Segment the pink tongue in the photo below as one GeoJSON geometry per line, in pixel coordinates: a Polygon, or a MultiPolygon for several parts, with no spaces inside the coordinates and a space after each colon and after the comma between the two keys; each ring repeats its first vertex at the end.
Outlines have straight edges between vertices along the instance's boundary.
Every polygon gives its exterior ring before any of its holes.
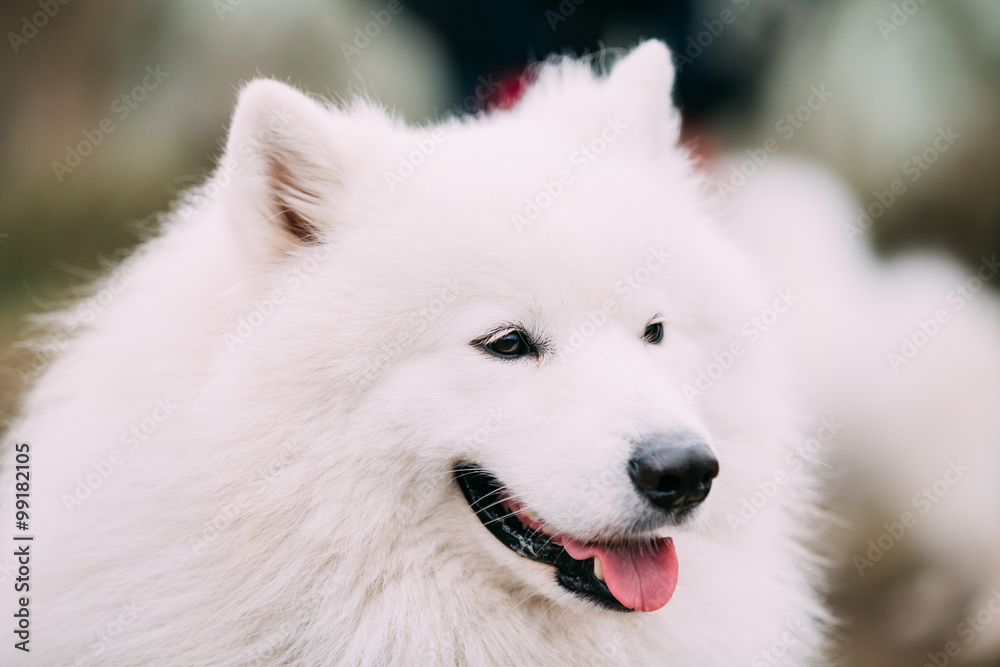
{"type": "Polygon", "coordinates": [[[606,584],[614,597],[625,607],[646,612],[655,611],[666,605],[673,595],[678,581],[678,562],[672,539],[668,537],[651,543],[626,547],[579,543],[566,536],[558,536],[554,540],[562,546],[573,559],[584,560],[597,556],[601,560],[606,584]]]}

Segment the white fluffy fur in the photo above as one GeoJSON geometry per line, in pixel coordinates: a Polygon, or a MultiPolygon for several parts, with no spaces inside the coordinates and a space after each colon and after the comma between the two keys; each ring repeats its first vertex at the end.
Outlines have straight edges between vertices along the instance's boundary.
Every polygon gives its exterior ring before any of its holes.
{"type": "MultiPolygon", "coordinates": [[[[669,100],[673,71],[666,47],[650,41],[601,78],[577,61],[548,65],[516,110],[416,129],[405,127],[369,105],[329,109],[276,82],[254,81],[242,92],[221,169],[232,177],[204,210],[182,209],[121,268],[127,285],[73,341],[38,382],[7,439],[32,443],[35,556],[32,584],[32,664],[169,665],[673,665],[686,667],[758,664],[815,665],[823,633],[812,562],[800,543],[813,502],[809,479],[796,477],[744,530],[733,532],[725,518],[756,485],[785,467],[785,452],[808,436],[792,405],[778,337],[764,337],[705,394],[690,404],[680,392],[773,298],[773,288],[713,219],[689,160],[676,144],[679,123],[669,100]],[[624,471],[633,438],[679,425],[704,432],[720,458],[722,473],[700,513],[687,525],[662,531],[676,540],[681,582],[674,599],[659,612],[626,614],[600,610],[557,587],[550,568],[522,559],[498,543],[472,514],[449,473],[452,461],[469,458],[489,467],[550,525],[585,538],[615,536],[640,503],[624,471]],[[520,322],[546,333],[555,352],[536,363],[505,363],[476,351],[469,342],[507,322],[520,322]],[[292,201],[316,226],[321,244],[307,245],[281,227],[270,170],[276,161],[292,174],[292,201]],[[537,221],[518,232],[510,217],[565,168],[575,181],[537,221]],[[446,137],[414,174],[390,191],[384,174],[437,130],[446,137]],[[127,459],[70,513],[62,500],[115,449],[127,459]],[[570,157],[614,119],[627,126],[604,154],[579,173],[570,157]],[[249,338],[229,349],[227,336],[276,288],[283,300],[249,338]],[[577,352],[561,356],[573,331],[609,298],[618,310],[577,352]],[[122,438],[167,397],[180,407],[132,451],[122,438]],[[614,288],[661,247],[672,257],[629,299],[614,288]],[[653,348],[639,340],[643,327],[657,313],[668,321],[665,343],[653,348]],[[788,650],[781,662],[760,663],[758,653],[780,641],[788,650]],[[450,289],[456,294],[437,317],[419,315],[450,289]],[[492,412],[503,415],[501,426],[476,439],[492,412]],[[220,516],[223,529],[209,541],[204,526],[220,516]],[[391,363],[370,366],[388,349],[391,363]]],[[[9,470],[1,516],[12,516],[9,470]]]]}

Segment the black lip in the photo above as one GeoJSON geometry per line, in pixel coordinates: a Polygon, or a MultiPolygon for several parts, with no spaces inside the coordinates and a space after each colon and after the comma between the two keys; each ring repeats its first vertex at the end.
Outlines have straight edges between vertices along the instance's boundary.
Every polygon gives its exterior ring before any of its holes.
{"type": "Polygon", "coordinates": [[[594,576],[592,558],[584,561],[574,559],[560,546],[552,542],[550,536],[525,527],[517,517],[509,514],[500,502],[504,486],[496,477],[484,471],[477,465],[465,461],[454,465],[454,476],[467,501],[475,514],[496,539],[522,557],[555,567],[556,581],[563,588],[610,610],[629,612],[633,611],[620,603],[611,593],[606,584],[594,576]]]}

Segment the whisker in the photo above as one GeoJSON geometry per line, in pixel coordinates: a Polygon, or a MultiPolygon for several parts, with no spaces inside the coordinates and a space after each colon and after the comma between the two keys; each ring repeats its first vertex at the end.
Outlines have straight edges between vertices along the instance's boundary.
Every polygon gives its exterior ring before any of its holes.
{"type": "Polygon", "coordinates": [[[780,453],[784,450],[780,448],[772,448],[760,447],[749,445],[722,445],[716,444],[714,448],[718,451],[747,450],[761,451],[771,453],[780,453]]]}
{"type": "MultiPolygon", "coordinates": [[[[475,510],[475,513],[478,514],[491,508],[501,504],[505,501],[505,498],[501,498],[501,499],[477,510],[475,510]]],[[[516,515],[516,512],[511,513],[516,515]]]]}
{"type": "Polygon", "coordinates": [[[736,436],[720,440],[714,441],[713,445],[717,446],[717,445],[735,441],[738,440],[742,440],[751,437],[747,435],[740,436],[736,436]]]}
{"type": "Polygon", "coordinates": [[[749,489],[756,490],[756,487],[752,483],[734,475],[730,473],[720,472],[718,476],[720,478],[726,477],[724,478],[730,479],[734,482],[741,485],[745,488],[749,489]]]}
{"type": "Polygon", "coordinates": [[[827,463],[811,457],[804,456],[799,455],[806,460],[811,461],[818,464],[826,467],[833,471],[835,467],[827,463]]]}
{"type": "Polygon", "coordinates": [[[488,521],[483,522],[483,526],[488,526],[493,523],[498,522],[510,517],[515,516],[515,513],[510,513],[503,516],[497,517],[488,521]]]}

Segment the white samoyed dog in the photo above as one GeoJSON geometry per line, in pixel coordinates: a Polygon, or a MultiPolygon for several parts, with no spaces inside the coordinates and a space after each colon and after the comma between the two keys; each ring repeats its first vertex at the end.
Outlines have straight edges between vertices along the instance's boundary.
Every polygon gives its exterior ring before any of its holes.
{"type": "Polygon", "coordinates": [[[796,296],[769,281],[716,220],[690,158],[678,145],[680,118],[670,101],[674,72],[666,46],[648,41],[599,77],[588,62],[548,63],[514,110],[410,129],[368,103],[333,109],[275,81],[253,81],[240,95],[224,157],[209,185],[165,220],[164,229],[58,322],[75,333],[30,393],[9,434],[2,516],[14,521],[16,490],[25,490],[24,560],[31,573],[22,590],[3,596],[17,630],[4,654],[44,665],[670,665],[677,666],[820,665],[826,617],[817,595],[818,565],[802,543],[817,520],[811,474],[792,454],[805,439],[779,337],[745,335],[762,313],[785,312],[796,296]],[[732,525],[749,494],[764,493],[751,520],[732,525]],[[31,478],[15,488],[15,464],[31,478]]]}

